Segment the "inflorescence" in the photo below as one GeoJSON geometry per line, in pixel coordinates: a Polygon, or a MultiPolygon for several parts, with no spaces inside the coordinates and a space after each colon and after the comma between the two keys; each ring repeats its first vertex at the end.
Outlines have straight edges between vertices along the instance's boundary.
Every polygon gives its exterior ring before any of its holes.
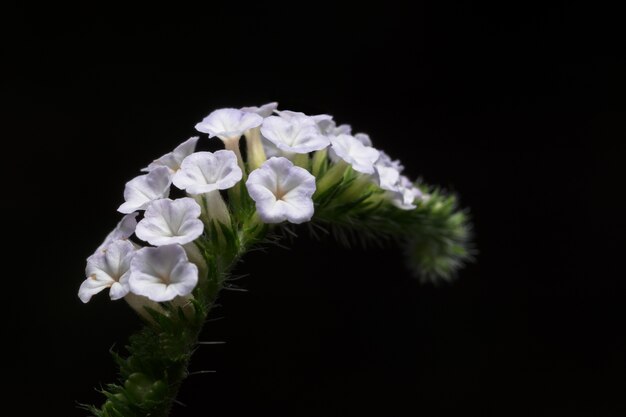
{"type": "Polygon", "coordinates": [[[233,204],[233,200],[252,199],[255,209],[248,220],[265,224],[288,222],[298,224],[311,221],[315,213],[316,196],[322,197],[347,176],[352,176],[351,185],[354,190],[344,189],[343,194],[358,200],[371,184],[378,189],[358,203],[364,206],[390,204],[400,210],[414,210],[429,199],[428,195],[402,173],[403,164],[374,147],[368,135],[363,133],[352,134],[350,125],[337,125],[331,116],[325,114],[310,116],[298,112],[277,110],[277,103],[269,103],[259,107],[217,109],[195,126],[198,131],[220,139],[226,149],[213,152],[195,152],[199,137],[193,137],[182,143],[171,152],[155,160],[141,171],[147,172],[129,181],[124,190],[124,202],[117,210],[126,215],[87,262],[86,279],[80,287],[79,298],[87,303],[93,295],[108,288],[111,299],[116,300],[131,294],[156,302],[170,301],[177,297],[190,297],[198,282],[199,265],[193,262],[194,243],[218,223],[229,228],[233,217],[242,217],[236,211],[242,204],[233,204]],[[175,199],[168,198],[172,186],[185,191],[188,196],[175,199]],[[239,141],[243,135],[246,141],[246,160],[242,156],[239,141]],[[133,233],[142,243],[128,240],[133,233]],[[144,215],[137,223],[140,211],[144,215]]]}

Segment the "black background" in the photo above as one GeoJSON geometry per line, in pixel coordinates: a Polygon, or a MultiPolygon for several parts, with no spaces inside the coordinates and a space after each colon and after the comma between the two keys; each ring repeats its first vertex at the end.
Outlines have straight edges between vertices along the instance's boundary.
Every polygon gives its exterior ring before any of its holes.
{"type": "Polygon", "coordinates": [[[626,415],[623,256],[624,240],[623,167],[626,111],[623,50],[617,12],[573,5],[489,7],[466,3],[362,6],[346,11],[320,4],[294,6],[260,3],[250,7],[209,4],[207,8],[178,11],[154,5],[135,12],[124,8],[23,8],[7,16],[14,23],[5,34],[5,71],[1,86],[5,107],[5,193],[2,208],[9,253],[4,260],[4,342],[11,351],[3,360],[10,399],[28,415],[40,412],[82,416],[75,403],[102,401],[93,388],[116,378],[108,348],[122,345],[141,323],[122,302],[111,303],[104,294],[83,306],[75,295],[83,276],[84,261],[120,218],[115,210],[122,201],[123,186],[145,164],[194,134],[193,125],[213,109],[279,101],[282,108],[334,115],[336,120],[372,135],[375,145],[404,161],[409,174],[458,192],[463,205],[472,208],[479,256],[452,285],[421,285],[405,271],[398,248],[347,251],[331,241],[313,242],[302,236],[289,251],[277,248],[249,254],[235,272],[250,275],[236,282],[248,292],[225,292],[202,339],[228,343],[198,349],[190,371],[212,369],[218,373],[191,376],[184,384],[173,416],[269,414],[279,416],[349,416],[480,415],[613,416],[626,415]]]}

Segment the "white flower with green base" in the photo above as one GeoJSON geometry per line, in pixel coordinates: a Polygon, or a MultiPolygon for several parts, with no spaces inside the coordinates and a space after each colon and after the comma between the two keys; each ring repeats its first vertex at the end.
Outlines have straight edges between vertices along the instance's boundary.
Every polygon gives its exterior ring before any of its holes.
{"type": "Polygon", "coordinates": [[[79,288],[79,298],[86,303],[97,293],[109,289],[110,299],[124,299],[145,321],[145,326],[129,344],[130,356],[123,361],[122,383],[106,386],[107,401],[100,407],[86,407],[97,417],[166,416],[184,379],[189,358],[197,345],[197,337],[232,268],[246,252],[281,235],[295,226],[305,231],[326,230],[342,242],[360,241],[364,243],[394,240],[404,246],[410,268],[423,281],[449,280],[471,256],[470,233],[466,212],[458,210],[455,197],[423,184],[415,184],[402,174],[403,165],[372,146],[368,135],[359,133],[352,136],[350,124],[337,125],[331,115],[308,116],[304,113],[278,110],[275,102],[263,106],[216,110],[195,126],[198,131],[221,138],[226,149],[213,152],[195,152],[198,137],[189,139],[147,166],[147,173],[127,182],[124,193],[125,201],[118,210],[127,214],[88,260],[85,280],[79,288]],[[243,134],[246,138],[246,153],[242,155],[238,143],[243,134]],[[187,193],[187,197],[169,199],[171,186],[178,188],[171,195],[187,193]],[[296,226],[308,222],[315,227],[296,226]],[[263,146],[264,139],[273,147],[263,146]]]}
{"type": "Polygon", "coordinates": [[[198,152],[187,157],[181,165],[181,169],[174,176],[173,180],[175,185],[197,199],[203,208],[203,218],[208,221],[212,219],[225,224],[230,224],[230,216],[229,211],[219,191],[230,189],[242,179],[242,171],[238,164],[237,158],[234,152],[227,150],[221,150],[214,153],[208,152],[198,152]]]}

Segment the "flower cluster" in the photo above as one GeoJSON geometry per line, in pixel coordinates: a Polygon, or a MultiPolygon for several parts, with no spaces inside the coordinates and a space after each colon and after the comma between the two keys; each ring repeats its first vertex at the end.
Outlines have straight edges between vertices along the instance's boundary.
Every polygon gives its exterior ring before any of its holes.
{"type": "Polygon", "coordinates": [[[162,302],[190,298],[201,279],[202,259],[197,256],[200,240],[221,228],[231,228],[245,216],[247,222],[265,225],[286,222],[298,224],[311,221],[316,209],[316,196],[322,195],[349,174],[356,178],[355,184],[375,185],[377,202],[388,203],[401,210],[412,210],[427,197],[402,173],[403,165],[374,147],[368,135],[361,133],[352,134],[351,125],[337,125],[330,115],[308,115],[298,112],[277,109],[277,103],[269,103],[259,107],[229,108],[215,110],[195,126],[197,131],[221,139],[225,149],[214,152],[196,151],[199,136],[191,137],[172,151],[148,164],[143,173],[126,183],[123,202],[117,211],[126,214],[93,255],[87,259],[86,278],[79,290],[79,298],[87,303],[93,295],[108,288],[111,300],[138,296],[147,302],[162,302]],[[175,186],[184,197],[171,199],[170,193],[175,186]],[[240,139],[245,136],[245,159],[242,154],[240,139]],[[253,210],[244,210],[240,208],[252,206],[253,210]]]}

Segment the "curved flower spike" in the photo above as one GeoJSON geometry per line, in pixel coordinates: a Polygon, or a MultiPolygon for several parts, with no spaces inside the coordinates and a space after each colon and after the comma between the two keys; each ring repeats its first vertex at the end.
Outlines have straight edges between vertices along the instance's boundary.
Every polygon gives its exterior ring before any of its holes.
{"type": "MultiPolygon", "coordinates": [[[[302,154],[326,148],[330,143],[329,139],[325,136],[321,134],[314,119],[306,116],[297,116],[299,115],[287,119],[283,117],[271,116],[265,119],[261,128],[261,132],[265,138],[282,151],[302,154]]],[[[286,112],[280,112],[281,115],[286,112]]]]}
{"type": "Polygon", "coordinates": [[[263,118],[259,115],[253,112],[248,112],[232,108],[217,109],[211,113],[195,126],[196,130],[204,133],[208,133],[210,138],[216,136],[225,142],[230,141],[238,141],[246,130],[259,126],[263,122],[263,118]]]}
{"type": "Polygon", "coordinates": [[[173,177],[173,182],[176,187],[186,190],[190,194],[195,195],[210,192],[216,190],[221,190],[231,188],[242,179],[242,171],[237,163],[237,158],[234,152],[227,150],[221,150],[214,153],[208,152],[197,152],[187,157],[181,164],[181,168],[173,177]]]}
{"type": "Polygon", "coordinates": [[[155,160],[146,167],[141,170],[145,172],[149,172],[158,167],[163,166],[169,168],[171,175],[180,169],[180,165],[184,159],[195,151],[196,145],[199,138],[200,137],[194,136],[179,145],[171,152],[166,154],[155,160]]]}
{"type": "Polygon", "coordinates": [[[130,262],[136,252],[133,244],[127,240],[119,240],[108,245],[104,251],[98,251],[87,259],[87,263],[86,272],[87,278],[81,285],[79,289],[78,296],[84,304],[90,301],[91,297],[107,288],[110,288],[109,295],[112,300],[116,300],[125,296],[129,291],[129,285],[128,285],[130,262]]]}
{"type": "Polygon", "coordinates": [[[122,213],[131,213],[135,211],[144,209],[151,201],[162,198],[168,197],[171,183],[169,168],[164,167],[158,167],[151,171],[147,174],[136,177],[127,183],[125,187],[124,194],[125,202],[117,210],[122,213]]]}
{"type": "Polygon", "coordinates": [[[266,223],[279,223],[286,220],[292,223],[299,224],[310,220],[314,212],[312,197],[316,189],[315,178],[305,169],[296,166],[286,158],[280,157],[273,157],[264,163],[261,167],[250,174],[246,184],[250,196],[256,203],[256,209],[262,221],[266,223]]]}
{"type": "Polygon", "coordinates": [[[137,237],[153,245],[158,246],[172,244],[179,244],[183,245],[193,241],[203,233],[204,227],[203,222],[199,219],[201,212],[201,207],[196,201],[191,198],[186,197],[174,200],[168,199],[156,200],[150,203],[145,212],[144,217],[138,224],[136,230],[137,237]]]}
{"type": "Polygon", "coordinates": [[[355,171],[367,174],[374,174],[374,164],[379,157],[379,151],[371,147],[364,146],[363,144],[352,136],[342,134],[330,139],[332,145],[330,155],[332,159],[336,161],[341,159],[350,164],[355,171]]]}
{"type": "Polygon", "coordinates": [[[106,250],[106,247],[115,241],[120,240],[125,240],[129,238],[135,231],[137,224],[136,218],[138,214],[137,212],[133,212],[124,216],[113,230],[107,236],[101,245],[96,249],[96,253],[106,250]]]}
{"type": "Polygon", "coordinates": [[[275,102],[271,102],[262,105],[258,107],[256,106],[242,107],[240,110],[244,112],[255,113],[264,118],[271,116],[273,112],[277,109],[279,103],[275,102]]]}
{"type": "Polygon", "coordinates": [[[198,281],[198,267],[190,262],[182,246],[178,245],[166,245],[154,248],[150,247],[143,248],[137,251],[131,262],[129,280],[130,290],[135,294],[144,296],[153,301],[160,302],[169,301],[178,296],[187,296],[192,292],[198,281]]]}

